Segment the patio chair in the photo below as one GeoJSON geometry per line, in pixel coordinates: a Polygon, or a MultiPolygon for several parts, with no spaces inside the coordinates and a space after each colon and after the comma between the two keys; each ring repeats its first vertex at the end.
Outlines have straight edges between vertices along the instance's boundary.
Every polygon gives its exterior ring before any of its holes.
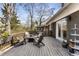
{"type": "Polygon", "coordinates": [[[41,46],[45,46],[46,45],[42,42],[43,40],[43,35],[40,36],[38,41],[33,43],[34,45],[40,48],[41,46]]]}

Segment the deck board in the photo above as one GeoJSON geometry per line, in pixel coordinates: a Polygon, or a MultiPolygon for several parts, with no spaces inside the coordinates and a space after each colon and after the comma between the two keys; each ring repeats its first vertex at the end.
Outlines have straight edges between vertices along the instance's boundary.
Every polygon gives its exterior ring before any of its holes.
{"type": "Polygon", "coordinates": [[[45,45],[46,46],[39,48],[35,46],[31,43],[28,43],[25,45],[20,46],[12,49],[2,55],[3,56],[69,56],[67,49],[63,48],[62,47],[61,42],[60,42],[57,40],[51,37],[45,37],[43,43],[44,41],[45,45]]]}

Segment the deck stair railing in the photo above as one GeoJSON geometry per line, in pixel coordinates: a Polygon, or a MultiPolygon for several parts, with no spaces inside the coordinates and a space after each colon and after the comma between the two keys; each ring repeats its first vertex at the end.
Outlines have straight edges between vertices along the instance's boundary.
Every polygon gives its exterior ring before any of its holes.
{"type": "Polygon", "coordinates": [[[7,44],[13,45],[17,43],[19,41],[23,41],[24,37],[24,32],[20,33],[16,33],[9,35],[7,39],[5,40],[5,44],[3,38],[0,37],[0,47],[1,47],[7,44]]]}

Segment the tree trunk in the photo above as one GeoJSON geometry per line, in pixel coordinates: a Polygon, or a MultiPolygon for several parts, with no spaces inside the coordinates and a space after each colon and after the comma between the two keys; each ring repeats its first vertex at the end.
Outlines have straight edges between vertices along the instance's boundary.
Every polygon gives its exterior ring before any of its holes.
{"type": "Polygon", "coordinates": [[[9,36],[11,34],[11,30],[10,26],[11,28],[10,24],[10,20],[9,18],[7,23],[8,23],[7,29],[9,33],[9,36]]]}

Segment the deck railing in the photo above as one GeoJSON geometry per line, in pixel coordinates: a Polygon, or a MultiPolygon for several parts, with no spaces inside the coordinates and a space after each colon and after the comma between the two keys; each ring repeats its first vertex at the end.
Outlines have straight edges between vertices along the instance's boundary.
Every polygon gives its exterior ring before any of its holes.
{"type": "Polygon", "coordinates": [[[16,33],[9,35],[7,39],[5,40],[1,38],[0,39],[0,50],[2,46],[3,47],[5,47],[3,46],[7,44],[11,46],[15,44],[19,41],[23,41],[24,37],[24,32],[20,32],[22,33],[16,33]]]}

